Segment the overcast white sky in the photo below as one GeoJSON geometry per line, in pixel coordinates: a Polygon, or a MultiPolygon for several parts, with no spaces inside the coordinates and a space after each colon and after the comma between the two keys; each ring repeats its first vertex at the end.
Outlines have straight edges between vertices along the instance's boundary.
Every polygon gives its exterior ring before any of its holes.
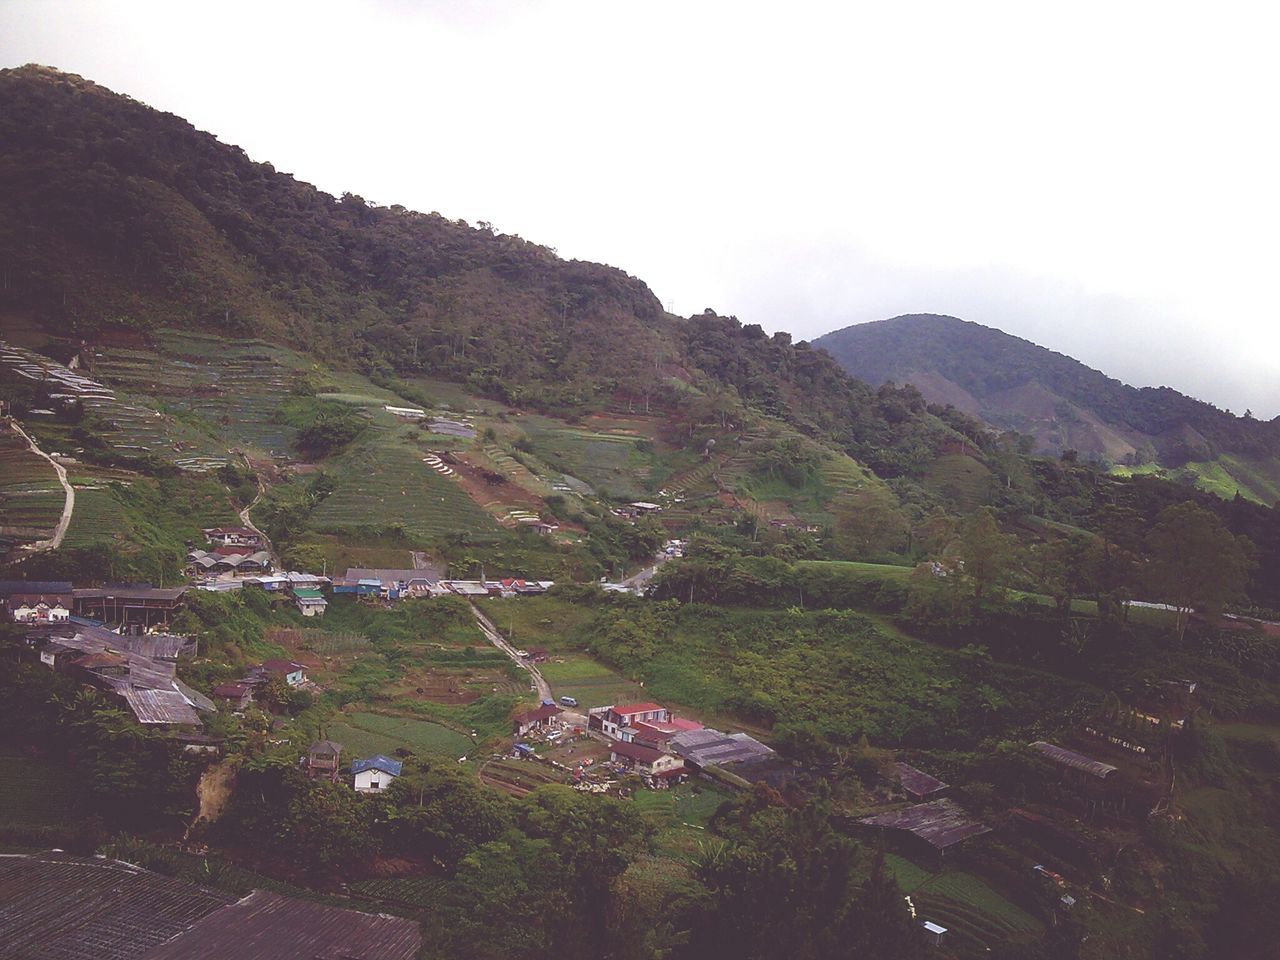
{"type": "Polygon", "coordinates": [[[1274,280],[1280,259],[1280,135],[1274,99],[1280,83],[1273,14],[1261,3],[917,3],[479,2],[80,2],[0,0],[0,65],[40,62],[79,74],[170,112],[327,191],[479,221],[557,248],[562,255],[611,263],[647,281],[664,303],[683,315],[707,307],[808,339],[846,325],[911,312],[949,313],[1027,337],[1138,385],[1167,384],[1239,412],[1280,415],[1280,321],[1274,280]]]}

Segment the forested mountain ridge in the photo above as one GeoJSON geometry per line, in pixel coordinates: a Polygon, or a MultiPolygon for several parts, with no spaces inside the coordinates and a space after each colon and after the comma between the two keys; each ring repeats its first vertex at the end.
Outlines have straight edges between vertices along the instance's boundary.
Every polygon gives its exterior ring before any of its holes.
{"type": "Polygon", "coordinates": [[[826,334],[815,341],[853,375],[874,384],[890,381],[915,384],[931,402],[949,403],[1002,429],[1012,429],[1034,437],[1039,448],[1052,453],[1071,448],[1083,455],[1132,466],[1155,463],[1174,468],[1190,462],[1213,461],[1225,455],[1261,462],[1264,473],[1273,474],[1277,465],[1264,463],[1280,454],[1280,419],[1267,422],[1235,415],[1166,387],[1134,388],[1068,357],[992,328],[946,316],[910,315],[848,327],[826,334]]]}
{"type": "Polygon", "coordinates": [[[0,309],[35,317],[56,333],[93,338],[100,329],[121,326],[145,331],[172,324],[233,336],[257,336],[303,349],[324,361],[375,375],[429,375],[464,383],[473,391],[508,402],[572,415],[621,399],[641,407],[687,402],[692,393],[725,391],[724,404],[745,403],[849,449],[878,456],[883,473],[915,470],[953,428],[927,413],[915,390],[874,391],[844,374],[824,352],[708,312],[688,321],[666,314],[646,284],[611,266],[562,259],[550,248],[432,213],[374,206],[351,194],[336,199],[169,115],[76,76],[33,65],[0,72],[0,309]]]}

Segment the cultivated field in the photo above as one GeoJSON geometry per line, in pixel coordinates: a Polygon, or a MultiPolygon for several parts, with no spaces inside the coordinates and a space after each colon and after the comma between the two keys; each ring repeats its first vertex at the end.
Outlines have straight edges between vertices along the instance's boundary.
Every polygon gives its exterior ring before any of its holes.
{"type": "Polygon", "coordinates": [[[339,715],[327,728],[327,737],[344,745],[344,757],[348,760],[380,753],[393,756],[397,748],[405,748],[416,754],[432,754],[457,758],[468,754],[474,748],[471,738],[447,727],[430,721],[363,712],[352,712],[339,715]]]}

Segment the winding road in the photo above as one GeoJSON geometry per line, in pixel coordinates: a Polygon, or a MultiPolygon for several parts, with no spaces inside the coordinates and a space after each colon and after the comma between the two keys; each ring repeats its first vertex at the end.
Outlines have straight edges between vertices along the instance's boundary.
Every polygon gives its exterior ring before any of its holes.
{"type": "Polygon", "coordinates": [[[68,480],[65,468],[38,447],[34,440],[24,431],[17,421],[13,420],[11,424],[14,430],[26,440],[32,452],[48,461],[53,468],[65,493],[63,510],[53,535],[50,539],[27,544],[21,547],[15,562],[21,562],[40,552],[57,549],[63,541],[73,515],[75,502],[75,492],[68,480]]]}

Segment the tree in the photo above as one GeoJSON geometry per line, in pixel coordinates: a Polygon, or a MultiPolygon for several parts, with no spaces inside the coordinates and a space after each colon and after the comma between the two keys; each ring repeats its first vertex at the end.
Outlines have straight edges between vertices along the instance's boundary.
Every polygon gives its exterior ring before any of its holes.
{"type": "Polygon", "coordinates": [[[1177,610],[1177,632],[1179,640],[1184,637],[1190,614],[1196,611],[1212,615],[1220,612],[1223,606],[1242,595],[1253,561],[1253,546],[1246,538],[1233,536],[1216,515],[1190,501],[1165,508],[1159,515],[1147,538],[1150,560],[1147,571],[1148,583],[1155,599],[1172,604],[1177,610]]]}
{"type": "Polygon", "coordinates": [[[835,534],[838,547],[857,558],[868,558],[886,552],[895,552],[902,547],[909,528],[907,519],[893,495],[883,485],[868,485],[843,493],[834,500],[830,509],[835,518],[835,534]]]}
{"type": "Polygon", "coordinates": [[[1010,571],[1013,552],[1013,540],[1000,530],[994,514],[989,508],[982,508],[966,520],[961,529],[960,550],[964,577],[972,585],[974,602],[979,602],[1002,587],[1010,571]]]}

